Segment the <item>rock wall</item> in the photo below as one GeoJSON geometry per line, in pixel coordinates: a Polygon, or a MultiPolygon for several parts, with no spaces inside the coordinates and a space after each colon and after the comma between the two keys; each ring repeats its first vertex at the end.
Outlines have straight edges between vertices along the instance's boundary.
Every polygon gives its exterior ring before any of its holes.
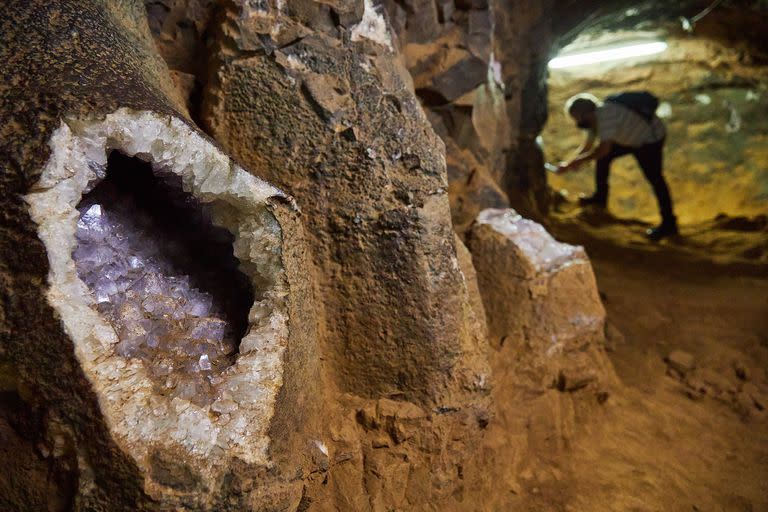
{"type": "Polygon", "coordinates": [[[427,403],[437,401],[450,389],[452,376],[444,370],[455,366],[462,351],[463,304],[467,299],[455,260],[442,148],[407,87],[408,76],[391,49],[384,20],[372,7],[332,31],[330,8],[317,4],[306,5],[294,14],[288,5],[284,12],[272,7],[262,11],[244,3],[220,14],[221,47],[212,57],[211,78],[205,88],[202,119],[210,134],[250,168],[291,192],[306,215],[316,264],[328,338],[336,341],[328,347],[341,389],[365,395],[398,394],[404,398],[427,403]],[[327,25],[313,29],[325,16],[327,25]]]}
{"type": "Polygon", "coordinates": [[[529,215],[542,216],[548,207],[548,195],[543,174],[541,154],[534,141],[545,121],[546,67],[552,37],[550,31],[552,19],[546,15],[554,8],[554,2],[515,4],[502,1],[482,1],[448,2],[385,2],[417,94],[435,130],[446,144],[453,222],[456,229],[463,236],[480,209],[512,205],[529,215]]]}
{"type": "MultiPolygon", "coordinates": [[[[7,63],[0,97],[4,206],[0,245],[3,283],[0,322],[1,430],[16,442],[1,447],[29,464],[3,471],[1,508],[28,510],[350,510],[509,510],[532,488],[551,455],[565,449],[577,415],[599,406],[614,381],[601,349],[603,313],[584,253],[540,275],[543,285],[517,279],[536,259],[499,233],[482,237],[487,215],[481,217],[468,249],[453,230],[467,231],[483,203],[506,206],[503,169],[517,161],[512,124],[530,77],[515,71],[512,47],[488,53],[499,42],[487,34],[489,19],[510,6],[460,5],[454,16],[425,4],[417,33],[439,38],[442,29],[430,29],[431,14],[470,29],[469,53],[456,46],[458,69],[485,70],[485,80],[472,85],[472,113],[453,105],[425,115],[417,98],[436,92],[458,101],[456,70],[422,84],[407,69],[397,46],[404,36],[390,29],[382,8],[369,2],[123,1],[91,0],[84,2],[15,1],[13,19],[3,20],[0,56],[7,63]],[[177,208],[178,231],[211,232],[191,244],[173,241],[115,195],[121,184],[143,190],[163,213],[177,208]],[[208,270],[238,271],[248,312],[215,308],[221,290],[184,262],[192,259],[208,270]],[[451,116],[466,128],[466,139],[446,139],[450,155],[433,129],[451,116]],[[546,359],[545,336],[567,337],[562,354],[546,359]],[[448,178],[496,162],[465,184],[448,178]],[[577,289],[592,299],[583,309],[572,301],[577,289]],[[142,180],[160,181],[168,199],[142,180]],[[581,317],[591,319],[581,331],[571,323],[581,317]],[[220,256],[207,245],[232,246],[220,256]]],[[[497,22],[533,36],[527,21],[544,15],[531,6],[531,17],[497,22]]],[[[555,247],[539,225],[532,237],[555,247]]]]}
{"type": "Polygon", "coordinates": [[[493,383],[492,399],[498,419],[491,426],[507,430],[488,437],[514,440],[511,447],[502,445],[493,450],[504,462],[499,464],[506,479],[517,489],[536,486],[536,479],[554,471],[556,455],[564,453],[578,426],[577,418],[583,418],[607,400],[617,379],[604,352],[605,311],[600,299],[591,266],[582,247],[557,242],[538,224],[522,217],[512,209],[486,209],[480,213],[468,237],[478,281],[479,291],[486,311],[493,383]]]}
{"type": "MultiPolygon", "coordinates": [[[[3,118],[3,190],[7,198],[2,234],[3,295],[2,348],[6,396],[26,405],[16,408],[37,421],[35,430],[23,434],[39,442],[31,453],[19,444],[24,456],[53,469],[52,482],[69,482],[71,487],[60,492],[40,490],[4,495],[3,509],[30,510],[46,499],[52,508],[86,510],[139,510],[174,507],[223,510],[288,505],[297,502],[302,486],[291,480],[295,466],[308,458],[294,436],[301,430],[303,446],[315,406],[305,382],[319,379],[312,288],[306,274],[307,250],[297,208],[284,193],[241,169],[183,115],[176,90],[147,30],[143,5],[104,2],[47,4],[24,2],[14,6],[15,19],[3,21],[3,59],[8,62],[0,104],[3,118]],[[256,292],[247,316],[248,334],[241,340],[234,361],[215,380],[200,354],[179,341],[175,357],[189,362],[172,375],[200,373],[209,377],[213,402],[197,399],[202,391],[167,393],[149,374],[162,364],[151,352],[143,358],[125,354],[127,317],[111,318],[99,313],[97,303],[114,300],[89,291],[74,269],[78,253],[75,232],[89,222],[76,209],[84,193],[103,181],[110,170],[107,155],[115,150],[152,165],[154,172],[174,177],[197,202],[210,205],[215,223],[231,233],[235,253],[256,292]],[[267,491],[267,499],[252,495],[254,479],[259,481],[258,496],[267,491]]],[[[104,275],[116,286],[121,282],[111,274],[122,262],[109,255],[104,275]]],[[[185,299],[178,296],[179,303],[163,314],[176,318],[185,299]]],[[[132,287],[148,309],[149,293],[132,287]]],[[[130,329],[145,328],[145,318],[130,329]]]]}

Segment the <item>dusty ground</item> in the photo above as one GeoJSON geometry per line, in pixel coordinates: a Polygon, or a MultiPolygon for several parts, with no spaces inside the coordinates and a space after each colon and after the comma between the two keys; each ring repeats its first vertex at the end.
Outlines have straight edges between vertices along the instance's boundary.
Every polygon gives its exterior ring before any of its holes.
{"type": "MultiPolygon", "coordinates": [[[[554,227],[555,232],[582,239],[590,253],[611,326],[608,330],[610,355],[624,386],[611,396],[590,430],[575,435],[558,478],[545,479],[529,490],[534,498],[527,503],[527,510],[600,511],[768,511],[768,424],[766,411],[768,354],[768,273],[765,266],[745,265],[741,258],[732,258],[730,264],[714,264],[702,254],[697,260],[673,244],[643,245],[636,226],[620,225],[630,243],[621,244],[593,238],[596,230],[576,232],[573,223],[554,227]],[[690,370],[674,373],[663,359],[676,349],[694,356],[690,370]]],[[[616,227],[602,231],[602,236],[613,236],[621,231],[616,227]]],[[[684,236],[676,245],[686,244],[684,236]]]]}
{"type": "Polygon", "coordinates": [[[574,201],[560,198],[554,207],[550,229],[558,238],[568,242],[586,245],[593,253],[608,257],[644,261],[651,258],[657,264],[666,266],[670,259],[682,265],[693,262],[707,266],[715,265],[717,271],[724,267],[753,275],[765,275],[768,262],[768,215],[762,214],[749,217],[743,216],[731,217],[724,215],[705,221],[679,224],[680,236],[669,238],[658,244],[647,243],[645,230],[657,223],[658,219],[650,222],[631,218],[620,218],[614,215],[613,209],[606,211],[579,208],[574,201]]]}

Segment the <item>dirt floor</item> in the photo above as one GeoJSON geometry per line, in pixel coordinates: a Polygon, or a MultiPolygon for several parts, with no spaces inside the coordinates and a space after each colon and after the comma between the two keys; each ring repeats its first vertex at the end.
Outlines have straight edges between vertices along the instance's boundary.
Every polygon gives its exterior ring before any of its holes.
{"type": "Polygon", "coordinates": [[[657,213],[652,222],[614,216],[611,210],[582,209],[576,205],[576,198],[567,199],[557,195],[548,229],[561,240],[586,246],[591,254],[608,259],[615,258],[648,263],[651,259],[654,264],[666,268],[671,260],[684,268],[693,263],[707,267],[719,274],[724,272],[768,276],[768,215],[734,216],[720,215],[712,219],[695,223],[680,223],[680,236],[666,239],[657,244],[649,243],[645,237],[646,230],[660,220],[657,213]]]}
{"type": "MultiPolygon", "coordinates": [[[[577,222],[572,218],[550,228],[561,237],[584,244],[590,254],[609,319],[608,333],[610,355],[623,386],[610,396],[598,420],[585,422],[590,427],[574,436],[557,478],[544,478],[532,492],[526,510],[601,511],[768,511],[768,357],[768,266],[746,261],[737,254],[729,259],[721,249],[718,263],[684,234],[679,240],[653,245],[642,241],[640,225],[605,222],[601,227],[577,222]]],[[[710,227],[697,228],[708,241],[736,236],[710,227]]]]}

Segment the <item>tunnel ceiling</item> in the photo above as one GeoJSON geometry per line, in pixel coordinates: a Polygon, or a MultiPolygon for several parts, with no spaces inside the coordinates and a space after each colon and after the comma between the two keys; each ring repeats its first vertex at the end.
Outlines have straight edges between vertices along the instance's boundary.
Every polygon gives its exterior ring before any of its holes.
{"type": "Polygon", "coordinates": [[[681,18],[691,19],[714,4],[714,10],[707,16],[717,16],[717,10],[725,8],[749,10],[758,15],[754,33],[746,32],[742,36],[754,40],[755,46],[765,46],[764,37],[759,29],[768,14],[768,0],[725,0],[718,2],[711,0],[682,0],[676,1],[654,0],[643,1],[615,0],[609,1],[591,0],[587,1],[575,0],[556,0],[556,11],[562,14],[553,19],[553,33],[555,37],[554,53],[572,41],[579,35],[585,35],[622,30],[663,29],[681,29],[681,18]]]}

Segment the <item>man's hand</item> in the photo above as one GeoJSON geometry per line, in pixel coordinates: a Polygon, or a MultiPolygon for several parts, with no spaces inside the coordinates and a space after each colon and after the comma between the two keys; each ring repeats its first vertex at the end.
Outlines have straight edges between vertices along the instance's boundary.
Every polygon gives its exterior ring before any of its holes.
{"type": "Polygon", "coordinates": [[[566,172],[578,170],[582,165],[591,160],[597,160],[610,154],[612,147],[612,141],[601,141],[599,145],[595,148],[586,152],[581,153],[577,156],[568,162],[561,162],[558,166],[558,174],[566,173],[566,172]]]}

